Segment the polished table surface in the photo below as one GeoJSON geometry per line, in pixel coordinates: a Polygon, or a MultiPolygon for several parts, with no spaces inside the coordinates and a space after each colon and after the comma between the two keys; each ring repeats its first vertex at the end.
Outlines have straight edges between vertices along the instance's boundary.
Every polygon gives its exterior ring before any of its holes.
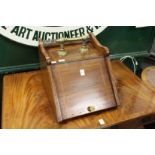
{"type": "Polygon", "coordinates": [[[5,76],[3,82],[3,94],[2,117],[2,128],[107,128],[120,125],[124,123],[123,128],[136,128],[143,123],[147,122],[148,118],[144,119],[149,116],[154,116],[155,112],[155,94],[147,87],[144,82],[131,72],[125,65],[118,61],[112,61],[112,66],[115,77],[117,81],[117,85],[120,101],[120,106],[114,109],[108,110],[93,114],[67,121],[63,123],[57,123],[52,111],[51,107],[44,90],[40,76],[40,71],[34,71],[22,73],[13,74],[5,76]],[[99,123],[100,119],[104,120],[103,124],[99,123]],[[136,119],[137,123],[133,123],[136,119]],[[135,124],[135,126],[132,125],[135,124]]]}
{"type": "Polygon", "coordinates": [[[152,66],[145,68],[142,73],[141,77],[145,84],[154,92],[155,92],[155,66],[152,66]]]}

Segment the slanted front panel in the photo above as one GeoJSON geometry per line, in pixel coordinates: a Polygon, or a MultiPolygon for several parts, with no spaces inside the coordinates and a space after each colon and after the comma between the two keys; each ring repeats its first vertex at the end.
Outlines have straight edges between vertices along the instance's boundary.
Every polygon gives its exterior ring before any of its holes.
{"type": "Polygon", "coordinates": [[[60,103],[62,114],[63,119],[67,119],[71,118],[97,111],[103,110],[109,108],[114,107],[117,105],[115,100],[114,93],[112,87],[106,67],[104,58],[96,58],[98,59],[87,60],[81,61],[55,65],[52,67],[55,83],[56,83],[57,91],[60,103]]]}

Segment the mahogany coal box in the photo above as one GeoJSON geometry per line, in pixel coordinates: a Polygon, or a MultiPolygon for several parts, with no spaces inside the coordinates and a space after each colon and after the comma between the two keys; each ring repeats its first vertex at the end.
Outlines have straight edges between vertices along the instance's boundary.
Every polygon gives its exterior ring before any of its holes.
{"type": "Polygon", "coordinates": [[[64,39],[58,40],[54,43],[46,44],[41,41],[39,43],[39,48],[41,67],[41,73],[43,81],[47,94],[47,95],[55,113],[56,118],[58,122],[92,113],[111,108],[117,107],[119,101],[117,93],[116,82],[113,76],[111,67],[111,63],[109,59],[109,51],[107,47],[101,45],[92,33],[89,35],[89,39],[64,39]]]}

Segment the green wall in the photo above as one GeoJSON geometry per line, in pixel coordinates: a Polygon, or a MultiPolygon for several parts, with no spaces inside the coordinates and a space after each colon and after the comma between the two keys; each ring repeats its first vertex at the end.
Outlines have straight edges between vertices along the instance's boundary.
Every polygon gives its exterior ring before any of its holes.
{"type": "MultiPolygon", "coordinates": [[[[147,55],[149,50],[151,47],[152,42],[154,34],[154,27],[138,28],[137,30],[133,25],[132,27],[128,26],[109,26],[109,27],[97,36],[98,40],[103,44],[109,47],[111,53],[111,57],[115,59],[115,58],[119,58],[123,56],[123,55],[127,55],[129,54],[135,56],[143,56],[147,55]]],[[[38,51],[36,47],[32,47],[20,44],[12,41],[0,35],[0,74],[4,74],[12,72],[16,72],[35,69],[39,67],[38,51]]]]}
{"type": "Polygon", "coordinates": [[[39,60],[38,57],[38,53],[37,48],[24,45],[17,43],[6,38],[2,36],[0,36],[0,73],[2,74],[10,72],[19,71],[30,69],[37,67],[38,67],[39,60]]]}
{"type": "Polygon", "coordinates": [[[116,27],[109,27],[102,33],[98,36],[98,38],[101,42],[103,44],[109,47],[111,54],[113,58],[119,58],[125,55],[129,54],[135,56],[140,56],[147,55],[149,50],[151,47],[154,35],[154,27],[135,28],[134,26],[120,26],[116,27]]]}

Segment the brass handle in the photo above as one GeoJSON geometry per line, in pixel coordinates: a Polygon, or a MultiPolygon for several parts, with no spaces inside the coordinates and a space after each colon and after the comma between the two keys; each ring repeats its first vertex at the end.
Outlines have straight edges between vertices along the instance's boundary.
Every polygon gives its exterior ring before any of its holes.
{"type": "Polygon", "coordinates": [[[51,46],[51,45],[63,43],[68,42],[82,41],[84,40],[87,41],[89,40],[89,36],[81,36],[83,37],[75,38],[62,38],[54,40],[44,41],[43,43],[45,47],[51,46]]]}
{"type": "Polygon", "coordinates": [[[78,41],[84,40],[88,40],[89,38],[89,36],[81,36],[83,37],[75,38],[61,38],[54,41],[55,42],[59,43],[64,42],[78,41]]]}
{"type": "Polygon", "coordinates": [[[82,54],[86,54],[88,51],[87,44],[87,40],[85,39],[82,40],[82,45],[80,49],[80,53],[82,54]]]}
{"type": "Polygon", "coordinates": [[[62,42],[64,41],[60,42],[60,48],[58,52],[58,54],[61,58],[62,57],[67,55],[67,52],[64,48],[64,42],[62,42]]]}

